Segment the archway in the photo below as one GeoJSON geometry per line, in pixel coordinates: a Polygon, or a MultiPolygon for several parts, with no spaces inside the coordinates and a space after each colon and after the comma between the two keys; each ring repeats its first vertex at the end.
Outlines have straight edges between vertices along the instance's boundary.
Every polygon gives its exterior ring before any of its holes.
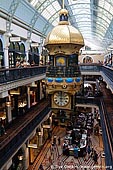
{"type": "Polygon", "coordinates": [[[83,63],[93,63],[93,61],[92,57],[88,56],[87,56],[83,58],[83,63]]]}

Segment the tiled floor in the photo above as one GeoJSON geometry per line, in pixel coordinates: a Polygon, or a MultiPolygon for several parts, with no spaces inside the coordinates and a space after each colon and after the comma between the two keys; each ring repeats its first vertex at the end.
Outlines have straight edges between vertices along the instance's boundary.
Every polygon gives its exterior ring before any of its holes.
{"type": "Polygon", "coordinates": [[[66,134],[66,129],[59,126],[55,128],[55,131],[53,131],[53,135],[52,138],[46,145],[47,152],[45,152],[45,149],[43,150],[42,151],[43,158],[42,159],[38,158],[35,160],[39,163],[35,163],[36,166],[29,168],[31,169],[38,170],[41,162],[44,169],[45,170],[94,170],[104,170],[106,169],[105,164],[105,159],[106,158],[102,157],[103,149],[102,137],[101,135],[97,136],[96,137],[93,133],[91,136],[92,145],[98,154],[98,164],[94,164],[94,162],[91,156],[90,157],[87,155],[84,157],[80,157],[77,159],[73,157],[75,156],[70,156],[68,157],[63,155],[62,152],[62,146],[64,139],[64,138],[66,134]],[[53,140],[53,136],[56,135],[57,139],[58,139],[59,135],[61,139],[61,143],[62,144],[58,145],[58,140],[56,145],[56,146],[52,151],[51,145],[53,140]]]}
{"type": "Polygon", "coordinates": [[[61,140],[61,144],[59,147],[58,142],[56,148],[54,148],[54,150],[51,154],[51,149],[49,149],[47,154],[46,154],[45,158],[42,163],[43,166],[45,170],[60,169],[65,170],[74,169],[72,170],[81,169],[85,169],[85,168],[90,170],[91,169],[97,169],[95,170],[102,169],[106,169],[105,166],[105,162],[104,158],[101,157],[103,151],[102,136],[98,137],[100,136],[91,135],[91,138],[92,144],[94,148],[98,154],[98,164],[95,165],[93,160],[92,157],[88,157],[88,155],[87,155],[84,157],[80,157],[77,159],[72,156],[66,157],[68,156],[63,156],[62,151],[62,144],[64,139],[65,133],[64,134],[65,130],[66,129],[59,127],[59,132],[58,130],[57,139],[60,134],[61,140]]]}

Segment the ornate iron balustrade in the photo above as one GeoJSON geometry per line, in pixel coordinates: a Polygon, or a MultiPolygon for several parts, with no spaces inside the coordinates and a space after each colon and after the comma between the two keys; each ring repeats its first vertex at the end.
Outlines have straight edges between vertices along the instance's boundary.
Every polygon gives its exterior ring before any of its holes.
{"type": "Polygon", "coordinates": [[[40,75],[43,74],[47,73],[46,72],[46,66],[33,66],[29,67],[17,68],[1,69],[0,72],[0,83],[4,83],[13,81],[25,78],[27,78],[40,75]]]}
{"type": "Polygon", "coordinates": [[[104,66],[103,67],[102,65],[101,70],[107,77],[109,79],[113,82],[113,68],[108,67],[104,66]]]}
{"type": "Polygon", "coordinates": [[[82,72],[100,72],[102,65],[101,64],[91,63],[93,64],[86,63],[85,64],[81,64],[79,65],[81,73],[82,72]]]}
{"type": "Polygon", "coordinates": [[[100,98],[91,97],[87,97],[77,96],[76,99],[76,103],[78,104],[82,104],[93,105],[97,105],[98,107],[99,103],[100,103],[98,99],[100,98]]]}

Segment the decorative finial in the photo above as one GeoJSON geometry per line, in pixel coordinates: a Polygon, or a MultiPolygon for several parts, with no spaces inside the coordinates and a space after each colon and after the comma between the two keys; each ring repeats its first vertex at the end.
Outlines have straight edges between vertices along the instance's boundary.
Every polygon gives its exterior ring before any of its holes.
{"type": "Polygon", "coordinates": [[[62,7],[64,10],[64,0],[62,0],[62,7]]]}
{"type": "Polygon", "coordinates": [[[59,13],[60,14],[59,21],[60,21],[59,24],[64,25],[69,25],[68,20],[68,12],[65,8],[64,10],[64,0],[62,0],[62,8],[59,13]]]}

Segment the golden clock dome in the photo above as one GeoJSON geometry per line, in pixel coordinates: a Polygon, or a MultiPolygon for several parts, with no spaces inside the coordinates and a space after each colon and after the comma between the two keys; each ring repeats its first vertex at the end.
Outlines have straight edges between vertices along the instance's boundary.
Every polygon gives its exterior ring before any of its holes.
{"type": "Polygon", "coordinates": [[[77,29],[70,25],[59,25],[55,27],[54,27],[51,32],[50,32],[46,38],[45,43],[45,45],[54,44],[61,44],[68,43],[77,44],[82,46],[84,45],[84,41],[82,36],[80,32],[77,29]]]}
{"type": "Polygon", "coordinates": [[[82,34],[79,31],[79,30],[74,27],[70,25],[69,26],[68,17],[68,11],[65,9],[61,9],[60,13],[59,14],[60,20],[58,25],[53,28],[51,32],[50,31],[46,38],[44,44],[45,48],[46,46],[50,52],[50,53],[57,53],[54,51],[57,51],[58,53],[59,49],[58,50],[59,46],[61,51],[62,48],[62,53],[64,50],[65,54],[66,52],[67,54],[66,49],[70,47],[71,48],[69,52],[74,53],[79,51],[81,47],[82,47],[84,46],[84,42],[82,34]],[[53,48],[51,47],[55,47],[53,52],[53,48]]]}

